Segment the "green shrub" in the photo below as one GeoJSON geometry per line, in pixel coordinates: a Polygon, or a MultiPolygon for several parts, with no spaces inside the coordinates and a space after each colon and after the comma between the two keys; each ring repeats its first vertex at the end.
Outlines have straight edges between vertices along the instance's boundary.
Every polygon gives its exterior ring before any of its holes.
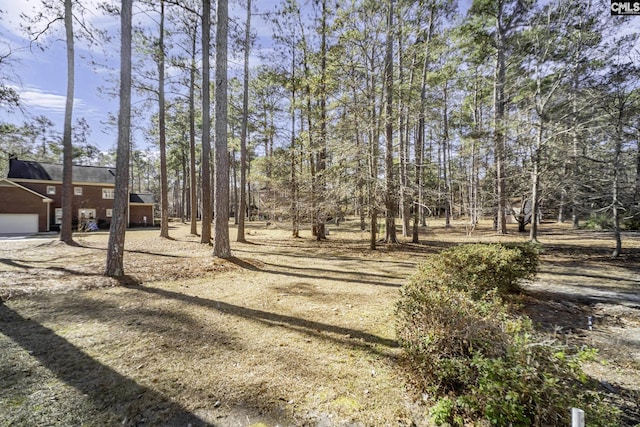
{"type": "Polygon", "coordinates": [[[629,231],[640,231],[640,212],[637,208],[626,214],[622,221],[622,229],[629,231]]]}
{"type": "Polygon", "coordinates": [[[611,216],[606,214],[593,214],[586,220],[582,224],[581,228],[591,230],[609,230],[613,228],[613,222],[611,216]]]}
{"type": "Polygon", "coordinates": [[[476,298],[480,298],[489,291],[496,289],[500,294],[517,292],[519,290],[518,281],[524,279],[529,279],[535,276],[538,265],[538,250],[533,244],[526,244],[510,247],[497,244],[468,244],[450,248],[430,257],[419,269],[418,276],[414,280],[439,283],[457,289],[469,292],[476,298]]]}
{"type": "Polygon", "coordinates": [[[463,245],[431,256],[402,289],[396,312],[398,321],[397,334],[404,353],[407,370],[412,380],[434,403],[429,413],[435,424],[464,425],[476,422],[494,425],[535,426],[568,425],[571,406],[582,407],[589,415],[590,425],[607,425],[615,419],[615,413],[606,405],[597,406],[597,394],[584,392],[586,377],[580,368],[581,353],[572,355],[551,342],[537,342],[530,319],[509,312],[501,297],[502,293],[516,291],[518,280],[533,277],[537,264],[537,250],[533,247],[506,247],[499,245],[463,245]]]}
{"type": "MultiPolygon", "coordinates": [[[[582,223],[581,228],[591,230],[611,230],[614,228],[613,221],[611,214],[600,213],[591,215],[589,218],[582,223]]],[[[624,213],[624,217],[621,218],[620,223],[620,229],[628,231],[640,231],[640,211],[635,209],[624,213]]]]}

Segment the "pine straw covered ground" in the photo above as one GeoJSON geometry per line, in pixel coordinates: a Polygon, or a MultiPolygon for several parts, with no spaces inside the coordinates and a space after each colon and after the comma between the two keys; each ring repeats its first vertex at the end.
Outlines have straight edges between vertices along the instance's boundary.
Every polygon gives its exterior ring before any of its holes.
{"type": "MultiPolygon", "coordinates": [[[[100,233],[76,234],[79,247],[70,247],[48,238],[0,241],[0,371],[0,425],[24,426],[39,425],[190,425],[242,426],[249,425],[426,425],[424,409],[400,372],[394,330],[394,306],[399,288],[425,256],[451,244],[475,241],[526,240],[514,232],[504,239],[483,228],[468,236],[462,223],[449,231],[434,223],[423,234],[424,245],[383,246],[376,252],[368,251],[367,235],[358,231],[354,220],[331,228],[329,240],[319,244],[303,233],[303,239],[291,239],[285,224],[250,223],[247,244],[231,244],[235,259],[219,261],[183,224],[172,224],[170,241],[157,238],[158,230],[128,231],[125,264],[129,277],[121,283],[103,276],[108,235],[100,233]]],[[[587,367],[590,375],[602,382],[602,391],[627,411],[626,424],[640,423],[637,405],[640,394],[640,236],[629,234],[623,239],[627,254],[619,260],[611,261],[609,234],[575,231],[544,223],[541,238],[546,250],[539,280],[529,286],[523,305],[544,332],[554,333],[569,344],[598,346],[607,362],[596,362],[587,367]],[[587,316],[595,318],[594,331],[587,331],[587,316]]]]}

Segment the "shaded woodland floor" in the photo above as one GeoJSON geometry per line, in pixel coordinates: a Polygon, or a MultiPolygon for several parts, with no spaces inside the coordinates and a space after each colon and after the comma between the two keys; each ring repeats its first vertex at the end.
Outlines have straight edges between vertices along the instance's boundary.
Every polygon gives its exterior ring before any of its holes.
{"type": "MultiPolygon", "coordinates": [[[[461,242],[525,241],[527,237],[514,231],[509,236],[497,236],[488,228],[480,227],[468,235],[462,222],[447,230],[436,221],[421,233],[422,244],[383,245],[376,251],[368,250],[368,234],[358,230],[355,220],[331,227],[328,241],[317,242],[306,232],[301,239],[290,239],[286,224],[248,223],[247,244],[232,243],[233,259],[213,259],[209,247],[199,244],[199,237],[188,235],[188,226],[172,222],[171,240],[160,239],[158,230],[128,231],[125,264],[129,277],[123,283],[103,277],[107,240],[106,233],[76,234],[79,247],[69,247],[49,238],[0,241],[0,362],[0,425],[117,425],[234,426],[263,425],[363,426],[428,425],[421,397],[407,384],[399,366],[400,351],[395,340],[394,305],[400,288],[428,254],[461,242]]],[[[599,349],[599,358],[585,367],[588,374],[600,382],[603,395],[623,409],[627,426],[640,422],[640,234],[625,234],[623,243],[626,253],[618,260],[609,259],[613,240],[608,233],[577,231],[553,224],[542,224],[541,239],[545,251],[538,279],[526,285],[521,304],[541,330],[572,346],[590,345],[599,349]],[[587,317],[593,318],[593,330],[588,330],[587,317]]]]}

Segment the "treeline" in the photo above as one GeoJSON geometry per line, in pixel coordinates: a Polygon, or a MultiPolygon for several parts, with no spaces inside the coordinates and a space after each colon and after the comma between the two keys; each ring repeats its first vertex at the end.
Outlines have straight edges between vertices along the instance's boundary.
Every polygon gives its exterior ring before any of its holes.
{"type": "MultiPolygon", "coordinates": [[[[357,0],[341,2],[284,0],[268,11],[233,3],[230,24],[230,71],[227,137],[229,165],[230,212],[241,222],[249,216],[289,221],[295,237],[302,226],[311,226],[317,239],[324,238],[324,223],[347,214],[360,216],[362,229],[370,230],[372,249],[381,240],[397,242],[395,219],[402,218],[402,234],[418,241],[418,230],[431,215],[443,216],[448,224],[456,217],[473,224],[481,218],[493,218],[498,232],[506,232],[507,217],[531,218],[530,239],[537,240],[537,218],[570,221],[577,227],[586,221],[612,227],[620,243],[620,230],[640,222],[640,118],[638,107],[638,38],[631,18],[610,15],[608,3],[586,0],[578,5],[558,1],[476,0],[465,10],[466,1],[357,0]],[[375,235],[384,220],[384,236],[375,235]]],[[[134,28],[134,90],[145,102],[137,106],[143,111],[165,110],[144,124],[145,140],[132,142],[131,184],[138,189],[155,191],[170,203],[165,215],[199,219],[213,201],[202,203],[202,64],[201,1],[167,0],[159,2],[136,2],[153,19],[134,28]],[[160,159],[165,150],[167,187],[162,190],[160,159]],[[164,139],[167,145],[151,152],[143,146],[164,139]]],[[[32,153],[38,154],[38,139],[33,136],[32,153]]],[[[96,154],[84,160],[99,163],[96,154]]]]}

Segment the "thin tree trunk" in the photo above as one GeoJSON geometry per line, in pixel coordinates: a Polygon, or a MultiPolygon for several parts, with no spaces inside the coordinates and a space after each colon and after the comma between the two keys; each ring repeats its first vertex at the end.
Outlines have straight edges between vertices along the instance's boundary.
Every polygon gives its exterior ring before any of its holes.
{"type": "Polygon", "coordinates": [[[232,169],[233,193],[233,197],[234,225],[238,226],[239,218],[239,198],[237,173],[236,151],[234,147],[230,156],[230,160],[232,169]]]}
{"type": "Polygon", "coordinates": [[[321,45],[321,70],[320,93],[320,131],[318,160],[316,164],[316,169],[318,181],[316,190],[319,201],[318,208],[316,215],[316,239],[319,240],[326,238],[326,231],[325,227],[326,215],[324,203],[326,196],[326,179],[327,141],[327,114],[326,101],[327,95],[326,84],[327,62],[327,0],[322,0],[321,45]]]}
{"type": "Polygon", "coordinates": [[[291,169],[291,189],[292,197],[290,210],[291,212],[292,237],[299,238],[300,223],[299,200],[299,187],[297,173],[297,163],[298,156],[296,144],[296,138],[297,138],[295,126],[296,122],[296,113],[295,106],[297,101],[296,96],[295,51],[295,42],[292,48],[292,63],[291,67],[292,72],[291,79],[292,83],[291,98],[291,132],[290,153],[291,159],[290,163],[291,169]]]}
{"type": "Polygon", "coordinates": [[[506,65],[504,39],[501,28],[496,31],[498,36],[496,58],[494,81],[494,149],[496,172],[497,210],[496,215],[497,234],[507,234],[506,221],[506,190],[505,167],[506,160],[505,139],[505,97],[504,90],[506,75],[506,65]]]}
{"type": "Polygon", "coordinates": [[[124,266],[123,261],[128,202],[129,196],[128,186],[129,172],[129,156],[131,125],[131,43],[132,0],[121,0],[121,49],[120,84],[120,105],[118,121],[118,137],[116,166],[115,193],[113,209],[113,216],[110,230],[105,275],[115,277],[124,277],[124,266]]]}
{"type": "MultiPolygon", "coordinates": [[[[414,213],[412,233],[412,243],[419,243],[419,231],[420,221],[425,216],[420,214],[424,211],[423,204],[424,204],[423,195],[423,174],[424,152],[425,121],[426,111],[426,93],[427,75],[429,66],[430,44],[434,26],[434,7],[432,6],[429,13],[428,24],[428,30],[426,36],[424,57],[420,87],[420,106],[418,119],[417,134],[414,150],[414,154],[416,163],[415,172],[415,190],[417,193],[417,201],[414,200],[413,209],[414,207],[414,213]]],[[[413,198],[416,199],[416,194],[413,198]]]]}
{"type": "MultiPolygon", "coordinates": [[[[531,217],[530,240],[533,243],[538,243],[537,235],[538,231],[537,214],[539,207],[538,195],[540,175],[539,172],[540,158],[542,147],[543,127],[542,118],[538,126],[538,132],[536,138],[536,145],[534,148],[532,159],[532,173],[531,175],[532,179],[531,202],[531,217]]],[[[526,215],[526,211],[521,213],[526,215]]]]}
{"type": "Polygon", "coordinates": [[[445,81],[445,84],[443,92],[444,99],[443,108],[443,166],[444,190],[445,212],[445,228],[450,228],[451,224],[451,188],[449,180],[448,148],[449,147],[448,112],[448,81],[445,81]]]}
{"type": "Polygon", "coordinates": [[[181,200],[180,215],[182,223],[186,223],[187,200],[188,196],[187,192],[188,188],[188,178],[187,165],[188,157],[184,146],[181,148],[182,154],[181,164],[182,168],[182,181],[181,200]]]}
{"type": "Polygon", "coordinates": [[[237,242],[246,242],[245,233],[245,216],[247,201],[246,187],[247,175],[247,143],[248,121],[249,74],[250,40],[251,9],[252,1],[247,0],[247,16],[245,32],[244,48],[244,65],[243,88],[243,105],[241,130],[240,177],[240,199],[237,234],[237,242]]]}
{"type": "Polygon", "coordinates": [[[192,35],[190,79],[189,84],[189,140],[190,162],[190,201],[191,205],[190,228],[190,234],[197,235],[198,204],[197,189],[196,154],[195,138],[196,134],[195,123],[195,85],[196,63],[196,50],[197,28],[197,21],[195,21],[192,35]]]}
{"type": "Polygon", "coordinates": [[[615,249],[611,256],[614,258],[618,257],[621,253],[622,249],[622,245],[620,225],[620,202],[619,198],[620,182],[621,159],[622,147],[622,111],[620,111],[617,126],[615,138],[612,187],[612,209],[614,233],[615,245],[615,249]]]}
{"type": "Polygon", "coordinates": [[[164,0],[160,0],[160,21],[158,55],[158,75],[159,113],[158,122],[159,130],[160,160],[161,212],[160,237],[165,238],[169,238],[168,225],[168,183],[167,170],[166,147],[166,131],[165,118],[166,114],[165,107],[165,91],[164,87],[165,81],[164,23],[165,17],[165,9],[164,0]]]}
{"type": "Polygon", "coordinates": [[[63,172],[62,195],[62,222],[61,227],[60,240],[68,244],[73,244],[72,225],[73,196],[72,191],[73,174],[72,155],[73,150],[72,137],[72,125],[75,75],[74,70],[74,44],[72,0],[65,0],[64,4],[65,8],[65,18],[64,16],[66,35],[67,61],[67,86],[63,136],[63,172]]]}
{"type": "Polygon", "coordinates": [[[206,244],[211,244],[211,224],[212,220],[211,199],[211,182],[210,159],[211,146],[210,94],[210,64],[209,60],[210,54],[210,13],[210,0],[203,0],[202,23],[202,156],[201,160],[202,176],[202,224],[201,243],[206,244]]]}
{"type": "Polygon", "coordinates": [[[385,161],[385,181],[386,233],[385,242],[394,244],[398,243],[396,232],[395,221],[397,204],[393,152],[393,92],[394,88],[393,83],[393,4],[394,0],[388,0],[387,27],[386,43],[385,66],[385,90],[386,94],[385,107],[385,140],[386,144],[385,161]]]}
{"type": "Polygon", "coordinates": [[[573,84],[572,115],[572,140],[571,171],[572,175],[571,182],[571,193],[570,197],[571,205],[572,224],[574,229],[578,229],[579,227],[580,209],[578,185],[577,178],[580,172],[579,161],[579,152],[578,117],[578,104],[576,95],[578,90],[578,76],[577,72],[574,72],[572,86],[573,84]]]}

